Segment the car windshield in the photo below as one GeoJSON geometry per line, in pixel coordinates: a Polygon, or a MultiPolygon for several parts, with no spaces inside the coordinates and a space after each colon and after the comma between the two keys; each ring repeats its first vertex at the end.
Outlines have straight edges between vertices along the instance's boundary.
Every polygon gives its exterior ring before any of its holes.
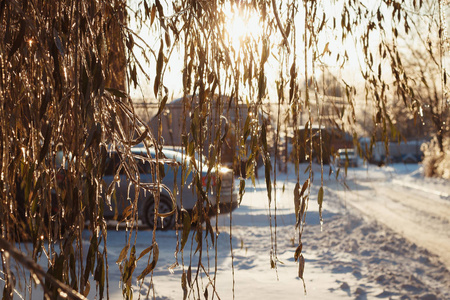
{"type": "Polygon", "coordinates": [[[339,155],[342,159],[343,158],[347,156],[353,156],[355,155],[354,150],[350,149],[346,150],[341,149],[340,151],[339,149],[339,155]]]}

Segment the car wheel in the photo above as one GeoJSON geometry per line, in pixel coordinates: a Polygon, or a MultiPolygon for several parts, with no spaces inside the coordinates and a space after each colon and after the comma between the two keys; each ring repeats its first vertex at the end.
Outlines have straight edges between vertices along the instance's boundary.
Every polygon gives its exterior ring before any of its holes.
{"type": "MultiPolygon", "coordinates": [[[[144,215],[144,222],[148,225],[150,229],[154,229],[154,216],[155,202],[152,196],[146,202],[143,209],[144,215]]],[[[162,230],[166,230],[173,229],[175,225],[175,213],[171,215],[163,218],[158,217],[157,220],[156,229],[162,230]]],[[[172,201],[167,197],[163,195],[160,195],[159,213],[167,213],[172,211],[172,201]]]]}

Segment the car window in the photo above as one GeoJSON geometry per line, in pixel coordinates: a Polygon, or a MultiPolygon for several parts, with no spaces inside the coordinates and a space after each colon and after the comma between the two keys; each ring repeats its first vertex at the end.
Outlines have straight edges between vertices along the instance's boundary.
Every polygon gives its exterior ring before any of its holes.
{"type": "Polygon", "coordinates": [[[68,162],[71,158],[71,156],[70,154],[65,156],[63,151],[62,150],[58,150],[56,153],[55,158],[55,164],[57,168],[69,169],[68,168],[68,162]]]}
{"type": "MultiPolygon", "coordinates": [[[[156,163],[147,161],[144,157],[147,157],[147,152],[139,148],[132,150],[133,155],[136,156],[136,162],[138,170],[140,174],[152,174],[152,167],[156,163]]],[[[120,157],[116,152],[112,152],[109,156],[106,161],[105,173],[103,174],[106,176],[113,176],[116,174],[117,170],[120,165],[120,157]]],[[[165,158],[176,161],[181,164],[183,163],[190,163],[186,160],[186,156],[178,152],[174,151],[163,151],[165,158]]],[[[170,163],[166,163],[164,169],[171,167],[177,167],[176,164],[170,163]]],[[[123,167],[120,172],[121,175],[125,174],[123,167]]],[[[151,151],[151,156],[154,157],[154,153],[155,152],[151,151]]]]}

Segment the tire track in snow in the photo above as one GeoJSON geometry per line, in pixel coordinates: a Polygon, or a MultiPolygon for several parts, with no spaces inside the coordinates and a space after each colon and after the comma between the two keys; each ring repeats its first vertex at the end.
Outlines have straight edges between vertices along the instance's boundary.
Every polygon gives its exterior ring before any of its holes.
{"type": "Polygon", "coordinates": [[[333,190],[332,192],[338,195],[341,199],[345,199],[347,204],[357,209],[366,215],[387,226],[414,243],[428,250],[439,257],[446,267],[450,270],[450,203],[437,199],[435,195],[426,196],[415,189],[405,188],[390,184],[381,184],[377,183],[376,186],[367,182],[359,182],[353,186],[352,191],[333,190]]]}

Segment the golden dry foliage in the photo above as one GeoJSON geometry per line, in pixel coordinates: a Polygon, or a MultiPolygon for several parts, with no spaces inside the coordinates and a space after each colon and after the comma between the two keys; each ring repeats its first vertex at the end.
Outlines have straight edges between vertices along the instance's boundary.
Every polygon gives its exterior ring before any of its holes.
{"type": "MultiPolygon", "coordinates": [[[[438,49],[428,51],[441,74],[436,96],[443,115],[448,116],[446,55],[448,39],[445,32],[444,2],[380,0],[368,7],[359,1],[287,1],[144,0],[130,8],[124,0],[98,1],[72,0],[44,1],[0,0],[0,155],[1,159],[0,204],[2,264],[5,283],[3,297],[10,298],[14,291],[14,275],[9,263],[11,257],[20,262],[21,257],[13,242],[27,240],[32,243],[31,262],[22,265],[34,275],[23,279],[42,284],[46,296],[54,299],[58,293],[80,298],[96,287],[99,299],[108,295],[108,259],[106,246],[107,230],[103,214],[105,199],[114,193],[115,185],[101,186],[110,144],[120,153],[121,167],[137,188],[141,188],[130,147],[145,141],[147,147],[156,147],[162,143],[162,126],[152,133],[135,113],[128,92],[140,84],[139,73],[150,79],[160,118],[172,92],[164,80],[176,56],[182,58],[183,68],[179,84],[183,92],[183,114],[190,117],[190,123],[182,122],[182,150],[193,157],[195,153],[204,155],[210,160],[208,184],[222,160],[224,145],[233,140],[231,162],[240,177],[239,195],[245,193],[245,178],[255,179],[255,169],[260,162],[264,164],[272,236],[270,259],[273,268],[277,265],[276,205],[272,193],[280,159],[281,145],[292,143],[291,160],[296,166],[297,184],[293,192],[298,233],[295,260],[300,262],[298,276],[303,279],[302,232],[311,192],[312,160],[316,159],[323,166],[329,159],[322,127],[331,125],[350,132],[357,143],[357,132],[350,126],[357,121],[358,94],[351,83],[344,80],[339,84],[345,88],[337,106],[334,99],[322,96],[317,82],[321,72],[330,65],[343,71],[349,63],[356,61],[365,86],[363,98],[373,107],[373,125],[382,128],[383,138],[396,131],[387,106],[388,95],[393,92],[419,119],[422,105],[411,86],[412,76],[403,63],[409,57],[402,52],[400,40],[424,29],[414,26],[417,17],[427,24],[428,37],[438,37],[438,49]],[[43,273],[33,262],[44,254],[49,256],[48,271],[43,273]],[[150,37],[142,37],[129,27],[132,22],[149,29],[150,37]],[[86,225],[90,233],[89,250],[83,252],[81,234],[86,225]],[[324,105],[337,111],[332,117],[324,118],[324,105]],[[309,172],[309,180],[300,183],[300,172],[309,172]],[[229,28],[239,18],[243,25],[235,31],[229,28]],[[310,161],[307,170],[300,170],[299,162],[310,161]],[[348,44],[358,49],[356,56],[348,52],[348,44]],[[147,63],[155,72],[153,77],[147,74],[147,63]],[[58,182],[59,172],[64,172],[64,183],[58,182]],[[245,32],[244,28],[252,28],[251,21],[258,30],[245,32]],[[268,111],[268,102],[275,105],[275,111],[268,111]],[[62,153],[62,165],[57,163],[57,156],[62,153]],[[244,107],[245,117],[236,117],[244,107]]],[[[131,278],[150,276],[158,260],[159,251],[155,233],[150,247],[136,258],[133,234],[137,232],[137,198],[131,200],[123,222],[127,224],[127,241],[117,262],[122,273],[124,298],[132,299],[131,278]],[[152,258],[142,274],[134,274],[135,262],[148,253],[152,258]]],[[[208,200],[200,178],[195,175],[193,185],[197,187],[198,203],[192,215],[175,211],[177,217],[183,216],[183,231],[177,251],[182,251],[192,222],[198,251],[202,252],[202,244],[209,242],[216,247],[217,229],[211,227],[208,200]]],[[[216,269],[210,272],[205,262],[211,258],[209,252],[184,267],[181,281],[185,295],[198,296],[205,294],[197,281],[204,274],[214,285],[216,269]]],[[[155,184],[147,188],[159,198],[159,168],[154,168],[155,184]]],[[[324,200],[321,187],[317,196],[320,209],[324,200]]]]}
{"type": "MultiPolygon", "coordinates": [[[[124,91],[125,71],[120,72],[125,60],[123,29],[125,17],[125,2],[118,1],[0,1],[0,29],[1,143],[0,147],[1,165],[1,241],[14,248],[14,242],[27,241],[32,243],[32,249],[25,253],[35,262],[41,255],[48,255],[48,271],[41,273],[36,265],[24,264],[34,275],[23,280],[42,284],[46,295],[51,298],[56,298],[58,293],[67,293],[67,288],[80,292],[78,296],[87,295],[91,288],[97,288],[100,296],[106,295],[107,283],[107,264],[106,245],[106,227],[103,218],[104,202],[101,195],[102,186],[101,182],[104,171],[108,143],[124,144],[128,147],[149,136],[133,112],[132,106],[124,91]],[[88,252],[83,252],[81,233],[86,225],[91,234],[88,252]],[[90,282],[93,274],[95,283],[90,282]],[[65,180],[59,182],[61,175],[65,180]]],[[[10,270],[9,258],[2,252],[5,285],[3,291],[3,298],[12,298],[15,283],[12,278],[21,275],[10,270]]],[[[12,255],[19,263],[24,260],[12,255]]],[[[124,166],[132,171],[134,166],[124,166]]]]}

